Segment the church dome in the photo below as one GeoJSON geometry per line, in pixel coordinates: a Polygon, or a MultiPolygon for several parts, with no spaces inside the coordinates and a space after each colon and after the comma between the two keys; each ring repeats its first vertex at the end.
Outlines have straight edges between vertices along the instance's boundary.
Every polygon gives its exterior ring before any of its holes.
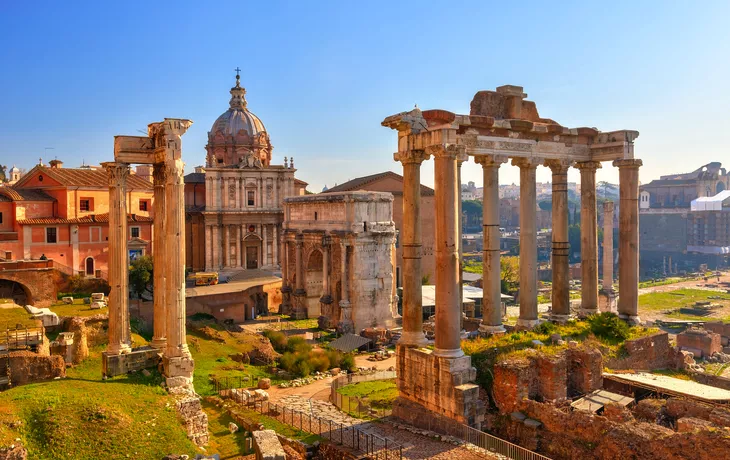
{"type": "Polygon", "coordinates": [[[266,131],[262,121],[254,114],[247,109],[247,103],[245,97],[246,89],[240,86],[240,79],[238,75],[236,78],[236,86],[230,90],[231,97],[229,109],[216,119],[211,129],[211,134],[216,134],[219,130],[225,135],[235,136],[242,130],[246,132],[250,137],[254,137],[258,134],[266,131]]]}

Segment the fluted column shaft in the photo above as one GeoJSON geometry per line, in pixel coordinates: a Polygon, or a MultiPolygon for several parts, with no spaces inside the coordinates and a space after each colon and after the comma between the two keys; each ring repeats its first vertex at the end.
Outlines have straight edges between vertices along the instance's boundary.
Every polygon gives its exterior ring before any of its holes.
{"type": "Polygon", "coordinates": [[[596,170],[601,167],[600,162],[595,161],[577,162],[575,167],[580,170],[581,178],[581,308],[581,315],[594,314],[598,312],[598,253],[597,228],[596,181],[596,170]]]}
{"type": "Polygon", "coordinates": [[[627,159],[623,160],[614,160],[613,165],[619,168],[620,205],[619,212],[619,287],[618,310],[620,316],[632,322],[639,322],[638,307],[639,257],[639,168],[643,163],[638,159],[627,159]]]}
{"type": "MultiPolygon", "coordinates": [[[[154,164],[153,169],[154,191],[154,256],[154,261],[160,268],[166,259],[165,226],[165,194],[166,172],[164,164],[154,164]]],[[[165,294],[165,271],[159,269],[153,271],[153,338],[150,344],[153,348],[163,349],[166,345],[167,326],[165,294]]]]}
{"type": "Polygon", "coordinates": [[[111,289],[109,297],[108,342],[107,354],[119,354],[131,352],[131,332],[129,318],[128,300],[129,296],[128,279],[128,258],[127,243],[128,237],[126,187],[126,182],[130,172],[129,164],[108,162],[102,164],[107,171],[109,182],[109,231],[108,244],[110,249],[108,266],[109,282],[111,289]]]}
{"type": "Polygon", "coordinates": [[[613,291],[613,228],[614,210],[615,206],[612,201],[605,201],[603,205],[604,209],[604,222],[603,245],[603,289],[607,292],[613,291]]]}
{"type": "Polygon", "coordinates": [[[568,190],[568,176],[569,162],[560,160],[547,160],[544,165],[550,167],[552,174],[552,309],[551,320],[561,322],[570,319],[570,277],[569,256],[570,250],[568,229],[569,225],[568,190]]]}
{"type": "Polygon", "coordinates": [[[434,354],[443,357],[459,357],[464,355],[460,345],[461,314],[460,307],[459,277],[458,206],[459,196],[457,170],[457,155],[462,152],[463,147],[453,144],[427,147],[427,152],[435,157],[436,232],[436,302],[435,343],[434,354]]]}
{"type": "Polygon", "coordinates": [[[403,164],[403,225],[401,229],[402,252],[403,310],[402,319],[403,331],[398,344],[407,346],[418,347],[425,346],[427,342],[423,332],[423,326],[421,258],[421,222],[420,209],[421,205],[420,174],[421,163],[429,157],[423,150],[413,150],[396,153],[394,158],[403,164]]]}
{"type": "Polygon", "coordinates": [[[483,333],[500,333],[505,331],[502,321],[501,294],[500,241],[499,222],[499,166],[507,161],[507,157],[494,155],[475,157],[475,162],[482,165],[483,179],[483,277],[482,288],[483,292],[482,309],[482,323],[478,330],[483,333]]]}
{"type": "Polygon", "coordinates": [[[517,324],[519,328],[531,328],[538,324],[537,295],[537,244],[536,221],[536,169],[539,164],[536,160],[525,158],[516,158],[512,160],[512,165],[520,167],[520,213],[519,217],[520,227],[520,283],[519,292],[520,314],[517,324]]]}

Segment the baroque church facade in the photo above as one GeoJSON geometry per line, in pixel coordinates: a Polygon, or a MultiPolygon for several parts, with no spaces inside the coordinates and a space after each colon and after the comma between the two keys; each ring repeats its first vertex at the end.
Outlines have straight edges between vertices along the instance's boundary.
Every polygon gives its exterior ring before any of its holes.
{"type": "Polygon", "coordinates": [[[217,118],[208,134],[205,167],[198,167],[195,172],[185,176],[186,234],[186,266],[195,271],[214,271],[230,269],[277,269],[281,267],[282,224],[284,220],[283,201],[287,197],[303,195],[307,184],[295,178],[294,160],[285,157],[283,164],[272,164],[272,144],[262,121],[247,108],[246,91],[240,84],[240,78],[237,74],[235,86],[231,90],[230,108],[217,118]]]}

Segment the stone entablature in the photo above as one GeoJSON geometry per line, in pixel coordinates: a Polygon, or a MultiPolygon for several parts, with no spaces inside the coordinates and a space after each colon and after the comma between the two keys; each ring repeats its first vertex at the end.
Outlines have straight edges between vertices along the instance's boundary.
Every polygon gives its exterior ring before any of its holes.
{"type": "Polygon", "coordinates": [[[335,192],[289,198],[285,200],[283,281],[284,300],[281,308],[297,317],[320,317],[324,327],[337,326],[340,330],[358,332],[367,327],[379,326],[390,327],[395,326],[396,306],[394,277],[395,243],[395,225],[392,219],[393,194],[378,192],[335,192]]]}

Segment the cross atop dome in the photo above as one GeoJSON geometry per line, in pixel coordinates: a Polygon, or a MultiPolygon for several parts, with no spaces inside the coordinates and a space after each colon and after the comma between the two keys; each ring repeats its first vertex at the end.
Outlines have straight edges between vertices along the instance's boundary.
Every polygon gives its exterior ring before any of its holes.
{"type": "Polygon", "coordinates": [[[230,107],[233,109],[245,109],[247,104],[245,97],[246,90],[240,84],[240,74],[241,70],[238,66],[235,70],[236,72],[236,82],[235,86],[231,89],[230,94],[231,94],[230,107]]]}

